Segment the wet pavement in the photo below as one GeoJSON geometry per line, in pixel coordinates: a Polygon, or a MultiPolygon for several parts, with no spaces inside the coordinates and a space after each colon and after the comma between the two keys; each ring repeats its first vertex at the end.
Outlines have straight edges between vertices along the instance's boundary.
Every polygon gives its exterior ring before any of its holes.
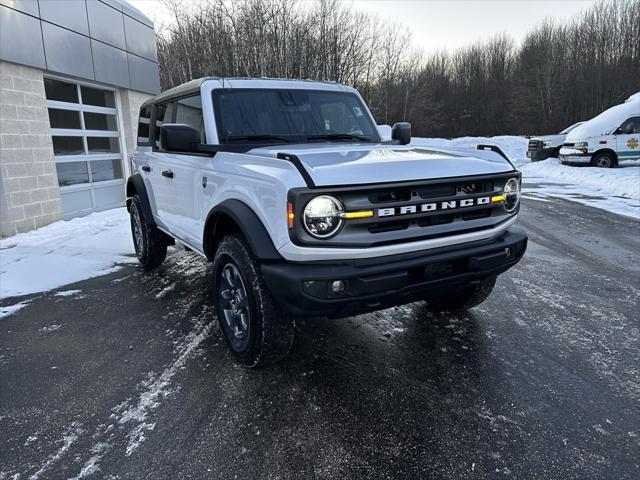
{"type": "Polygon", "coordinates": [[[3,306],[27,300],[25,308],[0,320],[0,479],[91,478],[121,479],[234,478],[296,479],[409,478],[638,479],[640,474],[640,222],[562,200],[525,200],[520,222],[530,233],[529,249],[521,264],[500,277],[490,300],[465,314],[433,313],[419,303],[342,320],[300,320],[292,355],[275,367],[254,371],[236,365],[224,345],[208,295],[210,266],[194,254],[177,250],[158,271],[147,274],[131,264],[111,274],[38,295],[2,301],[3,306]]]}

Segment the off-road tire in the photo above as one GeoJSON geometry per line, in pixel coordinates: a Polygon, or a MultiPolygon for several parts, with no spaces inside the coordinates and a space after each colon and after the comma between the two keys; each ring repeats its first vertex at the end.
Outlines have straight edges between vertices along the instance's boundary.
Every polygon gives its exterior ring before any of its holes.
{"type": "Polygon", "coordinates": [[[496,277],[493,277],[476,284],[457,289],[448,293],[431,298],[426,300],[429,306],[439,310],[456,311],[461,311],[469,309],[479,305],[487,299],[491,293],[496,283],[496,277]]]}
{"type": "Polygon", "coordinates": [[[166,257],[169,240],[168,236],[155,226],[148,223],[144,215],[141,201],[138,195],[134,195],[129,208],[131,228],[133,241],[137,258],[145,270],[151,270],[159,266],[163,262],[166,257]],[[140,223],[139,242],[136,232],[136,216],[140,223]]]}
{"type": "Polygon", "coordinates": [[[239,362],[249,367],[261,367],[275,363],[287,356],[294,341],[295,320],[281,310],[274,300],[263,279],[259,263],[244,239],[241,235],[230,235],[223,238],[216,251],[213,263],[213,290],[214,302],[221,330],[230,349],[239,362]],[[246,344],[236,348],[231,337],[233,333],[225,326],[225,317],[222,306],[223,298],[221,291],[223,287],[222,269],[231,263],[236,267],[246,291],[249,314],[246,344]]]}
{"type": "Polygon", "coordinates": [[[606,152],[595,154],[591,160],[591,166],[603,168],[613,168],[616,164],[616,158],[612,153],[606,152]]]}

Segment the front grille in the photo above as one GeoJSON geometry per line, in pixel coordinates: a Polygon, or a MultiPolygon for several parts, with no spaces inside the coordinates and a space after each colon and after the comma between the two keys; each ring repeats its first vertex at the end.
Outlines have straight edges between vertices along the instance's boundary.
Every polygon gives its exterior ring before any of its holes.
{"type": "Polygon", "coordinates": [[[543,141],[539,140],[530,140],[528,144],[528,151],[532,152],[533,151],[537,151],[543,148],[543,141]]]}
{"type": "MultiPolygon", "coordinates": [[[[292,240],[296,243],[329,246],[364,247],[397,243],[459,234],[491,228],[505,220],[510,216],[500,203],[478,202],[479,197],[485,199],[501,193],[507,179],[519,175],[512,173],[461,180],[413,182],[390,186],[345,187],[334,189],[323,189],[322,193],[330,194],[340,200],[347,211],[373,210],[374,217],[346,220],[338,234],[328,239],[318,240],[308,235],[302,226],[298,225],[292,233],[292,240]]],[[[318,191],[305,191],[298,196],[289,196],[299,215],[308,200],[319,193],[318,191]]]]}

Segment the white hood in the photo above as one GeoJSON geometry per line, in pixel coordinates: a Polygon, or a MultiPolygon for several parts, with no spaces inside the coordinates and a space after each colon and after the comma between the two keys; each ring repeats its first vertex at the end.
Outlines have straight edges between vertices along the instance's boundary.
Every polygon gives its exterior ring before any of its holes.
{"type": "Polygon", "coordinates": [[[281,145],[276,147],[261,148],[252,150],[248,154],[275,157],[279,153],[294,155],[298,158],[317,186],[327,186],[365,184],[446,178],[511,172],[515,170],[510,163],[496,153],[491,151],[464,149],[371,144],[332,144],[281,145]]]}

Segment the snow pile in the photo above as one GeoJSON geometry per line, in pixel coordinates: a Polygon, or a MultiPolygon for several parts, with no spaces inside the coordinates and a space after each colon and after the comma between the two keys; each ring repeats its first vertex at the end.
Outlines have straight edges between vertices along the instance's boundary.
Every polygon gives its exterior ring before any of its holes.
{"type": "Polygon", "coordinates": [[[449,140],[440,138],[426,138],[416,137],[412,138],[411,145],[428,147],[457,148],[467,148],[476,149],[478,144],[497,145],[515,165],[521,165],[528,161],[526,154],[528,143],[528,139],[524,137],[514,136],[496,136],[494,137],[462,137],[449,140]]]}
{"type": "Polygon", "coordinates": [[[0,240],[0,299],[50,290],[68,284],[114,271],[119,268],[117,264],[135,261],[128,215],[125,208],[118,208],[67,221],[60,221],[36,230],[0,240]]]}
{"type": "Polygon", "coordinates": [[[530,162],[520,167],[524,177],[529,182],[546,182],[551,181],[564,184],[575,184],[589,189],[593,192],[602,194],[606,196],[617,196],[640,200],[640,170],[631,162],[624,162],[621,167],[608,169],[593,167],[586,167],[562,165],[558,159],[549,159],[539,162],[530,162]]]}

